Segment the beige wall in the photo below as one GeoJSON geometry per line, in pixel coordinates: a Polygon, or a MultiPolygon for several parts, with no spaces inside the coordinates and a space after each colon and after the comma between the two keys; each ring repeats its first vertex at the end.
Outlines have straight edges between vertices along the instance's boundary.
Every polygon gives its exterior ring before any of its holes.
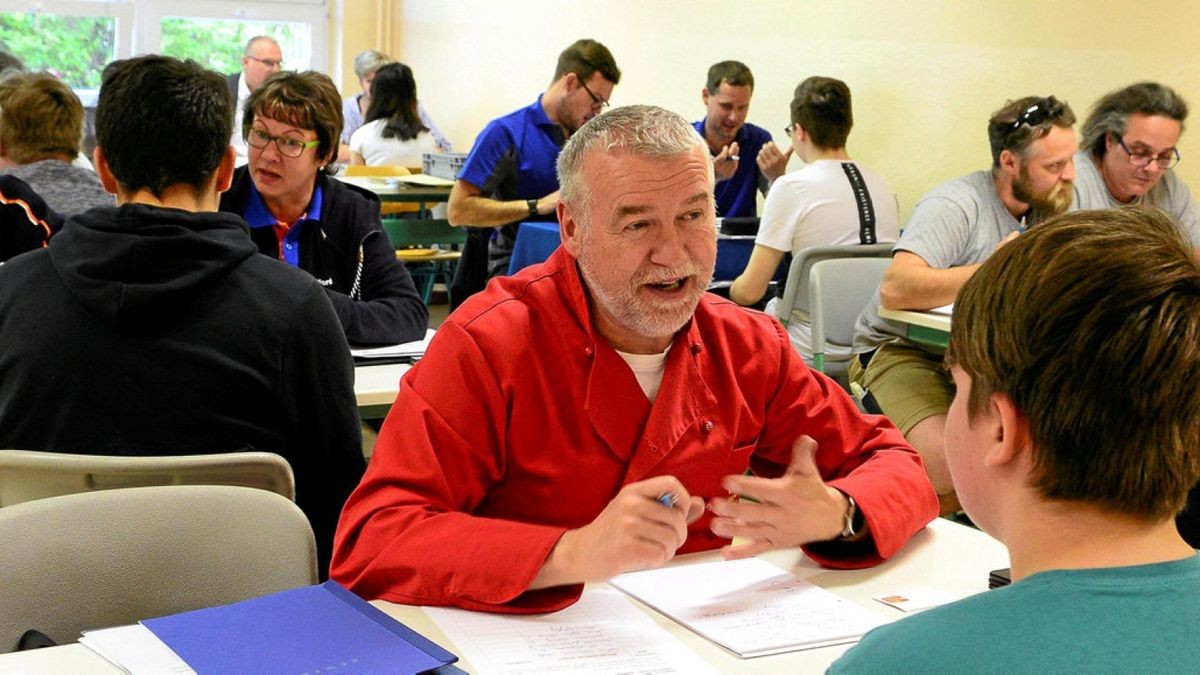
{"type": "MultiPolygon", "coordinates": [[[[593,36],[611,48],[624,75],[612,103],[656,103],[696,120],[703,112],[699,94],[709,64],[732,57],[752,67],[757,83],[750,120],[781,138],[794,85],[811,74],[845,79],[854,94],[856,124],[849,143],[850,153],[890,178],[906,215],[918,197],[940,181],[990,165],[985,128],[987,115],[1010,97],[1051,93],[1070,101],[1081,119],[1094,99],[1108,90],[1141,79],[1160,79],[1200,106],[1194,71],[1200,60],[1194,29],[1200,25],[1200,6],[1178,1],[1155,3],[1152,10],[1129,2],[1064,0],[866,2],[862,1],[569,0],[556,2],[529,0],[344,0],[344,45],[346,90],[358,89],[347,61],[362,48],[378,46],[414,67],[423,104],[461,152],[467,150],[486,121],[528,103],[548,84],[558,52],[576,38],[593,36]]],[[[1180,174],[1200,190],[1200,139],[1184,134],[1180,174]]]]}

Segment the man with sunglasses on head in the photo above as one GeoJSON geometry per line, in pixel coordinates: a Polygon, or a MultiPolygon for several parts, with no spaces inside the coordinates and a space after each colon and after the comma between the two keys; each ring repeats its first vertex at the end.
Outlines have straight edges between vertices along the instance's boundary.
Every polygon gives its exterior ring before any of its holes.
{"type": "Polygon", "coordinates": [[[849,374],[851,380],[870,392],[883,413],[893,421],[922,456],[939,499],[943,516],[959,508],[945,459],[944,426],[953,391],[940,351],[907,340],[905,326],[879,317],[879,309],[928,310],[954,302],[959,289],[989,255],[1030,226],[1067,210],[1073,200],[1075,116],[1068,104],[1055,98],[1030,96],[1007,103],[989,118],[988,133],[994,163],[989,171],[978,171],[940,185],[919,201],[894,250],[892,262],[877,293],[858,319],[849,374]]]}
{"type": "Polygon", "coordinates": [[[259,88],[269,76],[280,71],[283,63],[281,48],[274,38],[260,34],[247,41],[241,62],[243,70],[226,76],[226,83],[235,102],[235,118],[231,139],[231,143],[236,153],[236,166],[246,165],[248,159],[248,147],[242,135],[243,109],[252,92],[259,88]]]}
{"type": "Polygon", "coordinates": [[[606,107],[621,74],[610,51],[596,40],[580,39],[565,49],[559,56],[553,81],[534,103],[490,122],[477,138],[453,186],[448,203],[448,217],[451,225],[471,228],[451,289],[451,307],[456,307],[469,296],[483,289],[489,278],[507,273],[519,225],[523,220],[553,220],[558,200],[558,183],[555,164],[564,143],[577,130],[606,107]]]}
{"type": "Polygon", "coordinates": [[[1145,204],[1162,209],[1179,222],[1186,240],[1200,252],[1200,212],[1187,187],[1172,169],[1181,160],[1177,146],[1188,112],[1187,104],[1173,89],[1159,83],[1141,82],[1108,93],[1095,103],[1081,129],[1080,149],[1075,158],[1078,175],[1075,185],[1075,209],[1105,209],[1131,204],[1145,204]]]}

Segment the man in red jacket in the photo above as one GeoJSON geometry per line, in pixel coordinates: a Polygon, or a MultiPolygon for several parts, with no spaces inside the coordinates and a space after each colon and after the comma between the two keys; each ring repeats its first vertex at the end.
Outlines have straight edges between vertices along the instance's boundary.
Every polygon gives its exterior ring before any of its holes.
{"type": "Polygon", "coordinates": [[[887,558],[937,514],[937,501],[918,456],[886,418],[862,416],[836,383],[807,369],[776,320],[705,293],[713,271],[716,249],[712,162],[703,139],[679,116],[653,106],[630,106],[601,115],[573,135],[557,161],[562,189],[558,210],[564,244],[546,263],[494,281],[446,320],[421,362],[409,372],[379,438],[368,472],[342,512],[331,576],[365,597],[502,612],[535,612],[562,609],[576,600],[585,582],[605,580],[625,571],[660,566],[678,553],[724,547],[728,557],[750,556],[773,548],[803,546],[810,557],[830,567],[866,567],[887,558]]]}

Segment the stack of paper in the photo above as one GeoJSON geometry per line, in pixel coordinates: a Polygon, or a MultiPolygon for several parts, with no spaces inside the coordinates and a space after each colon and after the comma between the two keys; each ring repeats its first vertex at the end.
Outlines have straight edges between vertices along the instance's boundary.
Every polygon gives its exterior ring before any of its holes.
{"type": "Polygon", "coordinates": [[[331,581],[236,603],[142,621],[140,625],[86,632],[81,642],[129,673],[284,673],[355,672],[422,673],[454,662],[458,658],[331,581]]]}
{"type": "Polygon", "coordinates": [[[354,359],[365,363],[404,360],[416,360],[423,356],[429,344],[435,333],[435,329],[428,329],[423,339],[410,342],[371,348],[351,348],[351,354],[354,359]]]}
{"type": "Polygon", "coordinates": [[[745,658],[786,652],[857,641],[864,633],[885,621],[869,611],[757,558],[677,566],[620,575],[609,582],[615,586],[704,637],[745,658]]]}

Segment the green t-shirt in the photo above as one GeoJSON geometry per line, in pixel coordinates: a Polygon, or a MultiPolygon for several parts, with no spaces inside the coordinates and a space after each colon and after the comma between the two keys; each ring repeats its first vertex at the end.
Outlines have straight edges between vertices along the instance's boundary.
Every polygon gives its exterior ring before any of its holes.
{"type": "Polygon", "coordinates": [[[1079,570],[1057,570],[1038,573],[1007,587],[993,590],[877,628],[830,667],[829,673],[1179,673],[1200,671],[1200,554],[1180,561],[1128,567],[1079,570]]]}

